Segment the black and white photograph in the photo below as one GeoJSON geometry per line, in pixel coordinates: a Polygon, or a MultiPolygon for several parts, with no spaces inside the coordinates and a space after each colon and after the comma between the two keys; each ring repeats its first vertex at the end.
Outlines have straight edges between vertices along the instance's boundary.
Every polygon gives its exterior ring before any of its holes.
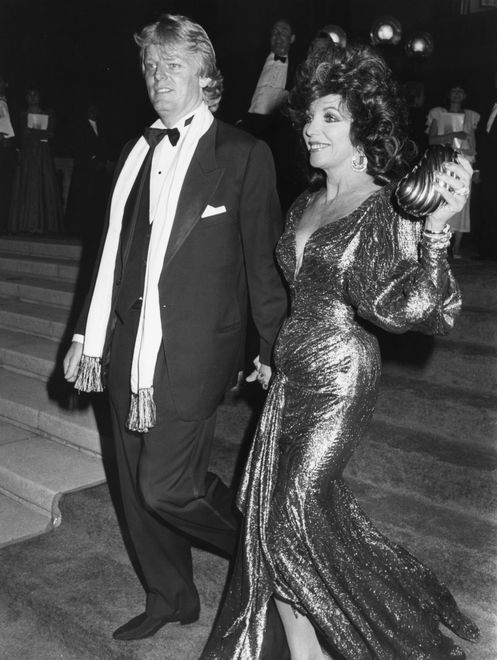
{"type": "Polygon", "coordinates": [[[0,660],[497,660],[497,0],[0,0],[0,660]]]}

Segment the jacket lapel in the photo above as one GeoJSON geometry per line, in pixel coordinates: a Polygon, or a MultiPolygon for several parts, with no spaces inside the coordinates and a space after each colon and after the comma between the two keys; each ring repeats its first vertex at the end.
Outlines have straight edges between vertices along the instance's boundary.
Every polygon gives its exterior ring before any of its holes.
{"type": "Polygon", "coordinates": [[[179,199],[165,257],[163,272],[195,226],[199,221],[208,202],[218,186],[225,169],[218,167],[215,156],[215,145],[217,130],[217,123],[215,119],[213,124],[201,138],[195,151],[185,177],[179,199]]]}

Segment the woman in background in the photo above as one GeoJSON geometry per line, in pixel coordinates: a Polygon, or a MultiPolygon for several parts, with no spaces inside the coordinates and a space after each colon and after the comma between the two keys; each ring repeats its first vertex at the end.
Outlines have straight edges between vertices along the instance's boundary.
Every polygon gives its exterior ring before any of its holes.
{"type": "MultiPolygon", "coordinates": [[[[447,107],[436,107],[431,109],[428,114],[427,123],[428,140],[430,145],[438,144],[449,145],[464,155],[469,162],[474,163],[476,156],[476,146],[475,133],[480,117],[478,113],[472,110],[464,108],[464,103],[466,99],[466,93],[462,87],[457,85],[450,89],[448,97],[449,102],[447,107]]],[[[469,233],[471,228],[470,217],[470,202],[469,195],[467,201],[462,210],[450,218],[449,222],[451,229],[454,233],[453,251],[453,257],[457,259],[461,258],[460,250],[463,234],[469,233]]]]}
{"type": "Polygon", "coordinates": [[[21,114],[20,129],[20,152],[13,193],[9,221],[9,233],[56,233],[62,230],[63,214],[61,193],[57,178],[55,166],[50,144],[53,138],[55,125],[53,113],[42,107],[40,92],[36,87],[31,87],[26,90],[25,98],[27,106],[26,111],[21,114]]]}

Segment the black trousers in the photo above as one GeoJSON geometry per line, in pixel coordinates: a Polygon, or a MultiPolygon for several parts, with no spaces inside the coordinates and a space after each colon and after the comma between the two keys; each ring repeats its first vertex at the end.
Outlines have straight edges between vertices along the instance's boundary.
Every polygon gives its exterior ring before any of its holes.
{"type": "Polygon", "coordinates": [[[166,363],[161,348],[154,377],[154,397],[157,408],[157,425],[145,434],[130,431],[124,427],[129,408],[131,363],[140,310],[132,308],[122,321],[117,321],[112,345],[108,384],[120,495],[128,541],[132,547],[128,549],[147,594],[146,612],[152,616],[172,616],[179,619],[194,615],[199,611],[199,598],[192,573],[191,538],[196,538],[229,555],[234,553],[238,524],[232,491],[215,475],[207,472],[215,424],[215,414],[201,421],[184,421],[177,416],[171,394],[166,363]]]}

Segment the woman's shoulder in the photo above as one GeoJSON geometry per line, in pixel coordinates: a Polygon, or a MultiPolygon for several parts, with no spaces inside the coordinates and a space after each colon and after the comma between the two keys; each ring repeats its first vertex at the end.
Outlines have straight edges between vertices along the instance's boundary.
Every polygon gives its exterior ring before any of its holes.
{"type": "Polygon", "coordinates": [[[372,228],[377,228],[382,227],[390,231],[395,227],[409,221],[401,212],[396,202],[395,193],[397,182],[391,182],[386,184],[370,195],[361,206],[365,206],[364,212],[368,219],[367,224],[372,228]]]}
{"type": "Polygon", "coordinates": [[[400,251],[415,257],[422,224],[419,219],[406,216],[397,205],[395,195],[396,181],[384,186],[375,194],[371,198],[367,210],[366,216],[361,224],[361,251],[367,254],[383,254],[390,259],[400,251]]]}
{"type": "Polygon", "coordinates": [[[316,194],[316,192],[312,192],[309,188],[300,193],[291,205],[287,213],[287,218],[286,225],[293,224],[299,220],[310,201],[316,194]]]}
{"type": "Polygon", "coordinates": [[[392,201],[396,183],[394,182],[390,182],[383,185],[370,193],[359,206],[360,209],[365,207],[368,212],[378,207],[385,209],[393,208],[392,201]]]}

